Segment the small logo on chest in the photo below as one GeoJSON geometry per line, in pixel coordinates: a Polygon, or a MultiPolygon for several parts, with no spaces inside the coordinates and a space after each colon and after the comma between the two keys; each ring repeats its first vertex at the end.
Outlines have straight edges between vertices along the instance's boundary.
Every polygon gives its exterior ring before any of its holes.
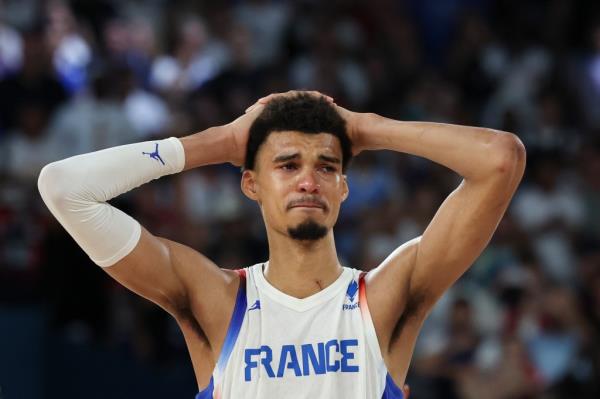
{"type": "Polygon", "coordinates": [[[256,300],[252,306],[248,308],[248,311],[254,310],[261,309],[260,304],[260,300],[256,300]]]}
{"type": "Polygon", "coordinates": [[[355,309],[359,307],[359,303],[357,300],[355,303],[356,298],[356,294],[358,293],[359,288],[358,284],[356,280],[352,280],[348,287],[346,294],[345,302],[342,309],[345,310],[351,310],[355,309]]]}

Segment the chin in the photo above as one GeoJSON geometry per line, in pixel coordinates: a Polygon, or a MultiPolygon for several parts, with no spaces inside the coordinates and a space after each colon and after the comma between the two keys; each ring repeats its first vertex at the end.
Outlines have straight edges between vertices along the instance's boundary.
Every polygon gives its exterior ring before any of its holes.
{"type": "Polygon", "coordinates": [[[290,227],[288,227],[288,233],[292,239],[303,241],[315,241],[323,238],[327,235],[329,231],[328,227],[316,221],[309,217],[300,223],[290,227]]]}

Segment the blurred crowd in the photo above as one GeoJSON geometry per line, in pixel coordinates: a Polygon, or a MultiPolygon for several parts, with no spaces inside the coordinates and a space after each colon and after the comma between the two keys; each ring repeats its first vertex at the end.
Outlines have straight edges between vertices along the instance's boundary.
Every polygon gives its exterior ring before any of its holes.
{"type": "MultiPolygon", "coordinates": [[[[210,1],[126,0],[122,1],[4,0],[0,2],[0,310],[42,305],[46,334],[80,348],[116,348],[143,363],[167,367],[175,363],[191,365],[175,323],[162,310],[115,283],[88,259],[50,214],[37,193],[36,180],[42,166],[54,160],[115,145],[171,136],[180,136],[232,121],[258,98],[272,92],[304,88],[320,90],[351,110],[374,112],[399,120],[418,120],[484,126],[516,133],[529,150],[526,176],[488,248],[465,275],[438,304],[423,327],[408,379],[415,399],[455,399],[600,398],[600,6],[591,2],[563,0],[386,0],[210,1]]],[[[240,171],[228,164],[202,168],[153,182],[115,199],[113,204],[134,216],[153,233],[190,245],[224,267],[241,268],[267,259],[268,252],[262,219],[256,205],[243,197],[239,189],[240,171]]],[[[335,230],[337,246],[343,265],[369,270],[402,243],[421,234],[443,200],[460,182],[459,175],[423,159],[391,152],[361,153],[348,170],[350,193],[335,230]]]]}

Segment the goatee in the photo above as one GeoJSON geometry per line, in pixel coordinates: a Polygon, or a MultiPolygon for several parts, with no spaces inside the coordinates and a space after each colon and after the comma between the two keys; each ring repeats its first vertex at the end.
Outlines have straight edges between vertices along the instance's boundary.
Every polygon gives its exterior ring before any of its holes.
{"type": "Polygon", "coordinates": [[[325,237],[328,231],[326,227],[315,222],[315,221],[308,219],[301,223],[295,227],[289,227],[288,230],[290,237],[296,240],[311,241],[315,241],[325,237]]]}

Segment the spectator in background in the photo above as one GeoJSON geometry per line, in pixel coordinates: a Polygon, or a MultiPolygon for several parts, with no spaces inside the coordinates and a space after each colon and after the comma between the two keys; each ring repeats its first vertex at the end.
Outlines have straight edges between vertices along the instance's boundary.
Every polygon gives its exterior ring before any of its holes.
{"type": "Polygon", "coordinates": [[[500,127],[507,112],[515,116],[516,124],[516,130],[523,134],[531,134],[534,128],[535,105],[534,101],[552,66],[552,57],[545,48],[531,43],[523,42],[518,38],[516,42],[505,44],[497,43],[487,46],[483,54],[483,65],[484,71],[489,78],[495,81],[496,90],[490,98],[483,112],[482,118],[486,126],[495,127],[500,127]]]}
{"type": "Polygon", "coordinates": [[[222,110],[228,119],[233,118],[244,111],[255,96],[259,95],[260,91],[259,84],[265,84],[268,77],[272,79],[277,79],[279,71],[274,69],[260,68],[253,62],[251,50],[251,34],[246,26],[233,21],[233,26],[227,34],[225,39],[231,55],[230,63],[212,79],[193,93],[193,97],[202,96],[207,94],[217,99],[223,106],[222,110]]]}
{"type": "Polygon", "coordinates": [[[0,1],[0,79],[19,70],[21,66],[23,54],[23,44],[20,33],[9,25],[5,23],[3,13],[3,1],[0,1]]]}
{"type": "Polygon", "coordinates": [[[600,102],[600,16],[597,16],[595,21],[590,25],[588,40],[589,44],[586,50],[582,55],[577,54],[572,58],[570,78],[573,88],[577,95],[584,119],[586,127],[592,129],[600,129],[600,114],[597,106],[600,102]]]}
{"type": "Polygon", "coordinates": [[[286,2],[278,2],[266,0],[248,0],[237,4],[233,11],[233,16],[236,23],[244,27],[249,32],[249,44],[246,50],[250,56],[250,62],[255,67],[267,67],[278,61],[282,50],[282,43],[283,33],[290,20],[289,4],[286,2]]]}
{"type": "Polygon", "coordinates": [[[228,48],[220,41],[212,37],[205,23],[198,17],[189,16],[184,18],[177,30],[174,47],[172,55],[163,55],[156,58],[152,66],[150,78],[151,86],[156,90],[165,95],[178,97],[199,87],[204,83],[215,76],[229,63],[230,57],[228,48]]]}
{"type": "Polygon", "coordinates": [[[150,19],[143,17],[137,17],[135,18],[113,18],[107,21],[102,32],[105,52],[105,58],[112,63],[126,65],[132,70],[136,81],[142,89],[150,90],[150,75],[153,61],[157,54],[157,45],[155,35],[155,30],[150,19]]]}
{"type": "Polygon", "coordinates": [[[582,199],[586,217],[583,222],[583,226],[584,242],[592,242],[600,236],[600,136],[593,140],[582,147],[581,153],[578,164],[578,173],[581,178],[581,187],[582,199]]]}
{"type": "Polygon", "coordinates": [[[24,37],[23,65],[21,69],[13,75],[6,76],[0,83],[0,129],[6,131],[16,127],[18,115],[17,111],[30,102],[38,104],[46,111],[48,116],[67,100],[68,94],[59,81],[54,77],[50,66],[51,59],[42,32],[36,29],[25,32],[24,37]]]}
{"type": "Polygon", "coordinates": [[[45,103],[40,100],[31,100],[20,103],[15,110],[17,124],[14,129],[10,131],[6,138],[0,142],[0,170],[12,179],[19,181],[31,187],[35,187],[36,176],[48,160],[56,160],[57,155],[61,153],[62,149],[58,147],[58,143],[50,137],[48,126],[51,115],[45,103]]]}
{"type": "Polygon", "coordinates": [[[558,285],[548,285],[540,295],[537,330],[524,339],[529,356],[542,384],[547,387],[551,387],[562,381],[570,374],[576,372],[574,367],[581,348],[586,326],[583,323],[577,303],[571,292],[565,287],[558,285]]]}
{"type": "Polygon", "coordinates": [[[429,348],[429,355],[420,357],[416,365],[420,373],[426,374],[436,382],[435,386],[430,387],[429,394],[438,397],[443,391],[443,396],[451,399],[458,398],[458,387],[453,385],[452,381],[468,371],[473,362],[480,338],[478,333],[475,329],[471,307],[468,301],[462,298],[457,298],[450,306],[447,325],[443,341],[437,344],[438,348],[433,350],[429,348]]]}
{"type": "Polygon", "coordinates": [[[565,100],[560,100],[567,97],[560,95],[557,88],[551,87],[540,93],[537,103],[536,120],[536,127],[533,131],[527,132],[523,135],[525,142],[534,150],[543,151],[554,151],[559,149],[565,153],[569,157],[576,153],[581,145],[581,133],[568,121],[567,112],[572,111],[573,116],[578,117],[578,113],[571,109],[568,105],[565,100]]]}
{"type": "Polygon", "coordinates": [[[123,107],[130,85],[128,80],[131,75],[129,69],[119,66],[111,66],[93,78],[91,91],[88,95],[74,99],[57,113],[56,118],[52,126],[52,135],[59,144],[64,157],[90,151],[94,151],[112,145],[118,145],[131,142],[136,136],[135,130],[131,124],[123,107]]]}
{"type": "Polygon", "coordinates": [[[600,343],[597,338],[600,334],[600,271],[597,266],[600,262],[600,246],[597,241],[591,241],[594,245],[587,248],[582,254],[582,258],[579,267],[581,274],[581,287],[580,300],[583,315],[589,324],[587,332],[583,338],[582,353],[586,354],[587,362],[579,362],[579,371],[587,372],[584,381],[579,381],[578,387],[583,390],[582,396],[587,395],[586,397],[596,397],[600,392],[600,343]]]}
{"type": "Polygon", "coordinates": [[[135,131],[137,140],[145,140],[163,136],[169,131],[171,118],[170,111],[166,102],[159,96],[145,89],[140,85],[134,70],[127,67],[121,71],[121,76],[124,92],[123,109],[128,120],[135,131]]]}
{"type": "Polygon", "coordinates": [[[64,0],[51,0],[45,5],[46,21],[45,33],[49,51],[52,53],[54,69],[58,77],[65,88],[69,93],[77,93],[84,89],[86,85],[88,77],[88,67],[92,60],[92,52],[91,48],[84,37],[78,31],[77,22],[68,5],[64,0]]]}
{"type": "Polygon", "coordinates": [[[355,21],[349,18],[343,18],[332,24],[329,19],[324,16],[314,20],[308,19],[299,21],[297,29],[306,34],[299,36],[303,41],[304,52],[297,55],[291,62],[289,71],[290,75],[289,79],[293,87],[318,87],[343,101],[350,103],[354,107],[362,107],[369,101],[370,89],[367,75],[363,67],[356,59],[356,53],[364,40],[363,33],[355,21]]]}
{"type": "Polygon", "coordinates": [[[584,211],[581,195],[577,188],[569,178],[568,171],[563,168],[560,159],[560,155],[555,153],[544,153],[537,158],[530,168],[532,181],[522,189],[515,199],[513,210],[521,227],[532,237],[534,249],[548,275],[557,281],[574,283],[574,272],[576,263],[573,242],[574,236],[582,226],[584,211]]]}
{"type": "Polygon", "coordinates": [[[402,99],[420,76],[422,61],[422,44],[414,23],[408,14],[402,9],[402,5],[397,2],[386,0],[377,0],[369,3],[369,7],[358,10],[355,15],[362,21],[361,25],[364,31],[368,32],[367,40],[362,42],[367,52],[365,66],[369,81],[372,99],[370,99],[373,109],[380,110],[386,114],[395,115],[401,118],[405,115],[399,114],[402,99]]]}
{"type": "Polygon", "coordinates": [[[492,77],[484,72],[485,49],[492,45],[493,34],[488,23],[481,14],[467,10],[457,25],[454,36],[455,38],[449,49],[446,68],[450,79],[461,90],[463,95],[461,100],[470,117],[479,115],[493,88],[492,77]]]}

